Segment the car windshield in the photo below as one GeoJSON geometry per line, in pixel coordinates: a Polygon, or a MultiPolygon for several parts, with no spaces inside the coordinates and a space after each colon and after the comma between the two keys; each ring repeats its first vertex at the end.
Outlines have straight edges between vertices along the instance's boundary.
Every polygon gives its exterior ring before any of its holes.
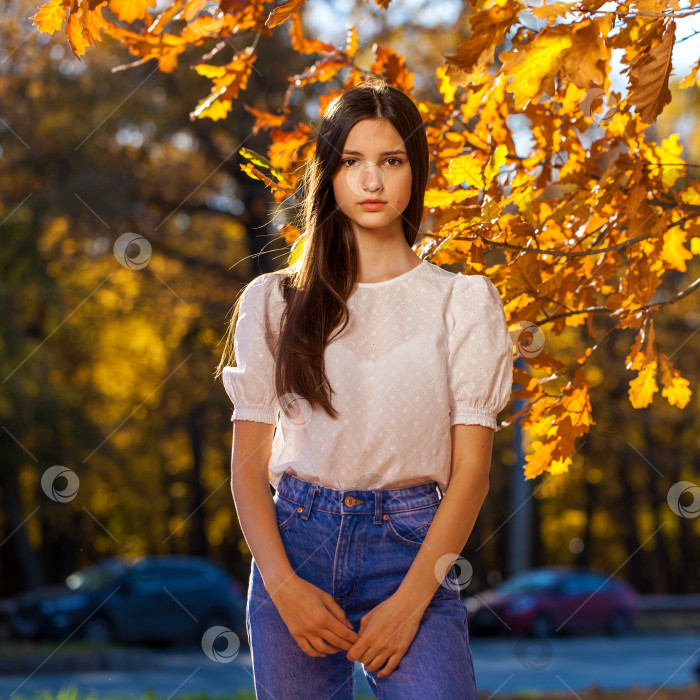
{"type": "Polygon", "coordinates": [[[105,586],[112,584],[124,572],[124,566],[116,563],[112,564],[108,564],[94,565],[86,569],[74,572],[67,577],[65,581],[66,585],[72,590],[79,591],[86,591],[97,590],[105,586]]]}
{"type": "Polygon", "coordinates": [[[556,582],[559,577],[556,573],[549,571],[530,571],[515,575],[497,587],[499,592],[511,594],[516,593],[529,593],[541,591],[550,587],[556,582]]]}

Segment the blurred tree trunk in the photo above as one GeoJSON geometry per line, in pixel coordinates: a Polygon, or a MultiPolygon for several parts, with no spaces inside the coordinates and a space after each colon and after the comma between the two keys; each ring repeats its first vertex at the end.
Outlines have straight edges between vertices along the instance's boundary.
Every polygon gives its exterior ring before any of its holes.
{"type": "Polygon", "coordinates": [[[644,550],[640,548],[640,542],[637,532],[637,523],[639,511],[639,501],[634,488],[630,481],[631,459],[630,451],[619,454],[618,469],[618,476],[621,490],[617,509],[625,509],[620,514],[619,520],[622,527],[622,538],[625,544],[625,550],[624,554],[628,569],[627,578],[635,583],[641,590],[646,591],[650,590],[651,578],[649,574],[644,550]]]}
{"type": "Polygon", "coordinates": [[[14,459],[9,456],[18,449],[11,444],[11,439],[6,433],[2,439],[3,466],[0,470],[0,534],[0,579],[3,583],[0,595],[11,596],[28,587],[36,587],[46,583],[38,555],[31,546],[27,533],[26,520],[30,517],[36,517],[36,512],[24,513],[21,500],[18,482],[18,469],[15,465],[22,458],[18,453],[14,459]]]}
{"type": "Polygon", "coordinates": [[[581,566],[590,567],[593,565],[592,551],[594,542],[593,523],[594,518],[597,507],[597,502],[598,490],[597,485],[586,480],[584,485],[585,497],[585,524],[582,539],[583,548],[577,558],[577,564],[581,566]]]}

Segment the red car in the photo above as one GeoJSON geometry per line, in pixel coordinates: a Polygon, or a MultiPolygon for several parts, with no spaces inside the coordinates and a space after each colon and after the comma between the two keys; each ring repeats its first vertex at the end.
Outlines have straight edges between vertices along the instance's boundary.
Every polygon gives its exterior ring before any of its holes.
{"type": "Polygon", "coordinates": [[[558,566],[526,571],[516,574],[494,589],[489,589],[467,598],[465,602],[468,612],[469,630],[475,634],[504,633],[545,637],[561,632],[606,632],[612,634],[625,634],[632,630],[636,622],[638,594],[630,585],[601,572],[579,567],[558,566]]]}

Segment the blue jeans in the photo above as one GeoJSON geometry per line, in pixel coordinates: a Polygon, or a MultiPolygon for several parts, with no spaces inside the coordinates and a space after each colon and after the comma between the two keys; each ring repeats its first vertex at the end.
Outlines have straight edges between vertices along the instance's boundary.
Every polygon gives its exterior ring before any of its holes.
{"type": "MultiPolygon", "coordinates": [[[[360,618],[395,592],[416,556],[440,503],[439,488],[434,480],[414,487],[371,491],[353,490],[341,491],[310,483],[284,472],[274,497],[279,531],[291,565],[297,575],[333,596],[358,633],[360,618]]],[[[477,696],[467,624],[467,611],[461,601],[459,587],[442,582],[424,613],[414,640],[392,673],[381,678],[362,667],[374,695],[387,700],[476,700],[477,696]]],[[[353,698],[354,667],[345,650],[314,658],[305,653],[293,638],[266,589],[258,568],[253,558],[246,609],[246,625],[251,651],[256,698],[283,700],[344,700],[353,698]]],[[[458,581],[454,565],[445,578],[458,581]]]]}

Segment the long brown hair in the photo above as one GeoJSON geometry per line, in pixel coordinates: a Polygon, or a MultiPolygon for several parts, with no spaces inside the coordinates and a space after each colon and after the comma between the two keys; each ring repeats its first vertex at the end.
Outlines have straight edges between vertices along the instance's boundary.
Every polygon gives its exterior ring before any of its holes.
{"type": "MultiPolygon", "coordinates": [[[[277,333],[278,343],[268,345],[275,358],[275,389],[282,409],[289,415],[291,405],[302,399],[318,404],[333,418],[339,417],[331,402],[330,394],[334,393],[325,372],[324,352],[332,331],[339,326],[338,334],[346,327],[349,317],[346,301],[352,292],[357,275],[357,249],[351,223],[336,203],[331,180],[341,160],[342,148],[353,125],[364,119],[384,119],[389,121],[403,139],[411,169],[412,183],[410,201],[401,216],[405,238],[411,247],[416,241],[424,210],[424,196],[429,174],[429,152],[426,133],[420,113],[409,96],[379,78],[369,78],[332,100],[322,118],[312,160],[307,166],[301,182],[303,194],[301,213],[303,224],[303,253],[293,265],[276,272],[286,304],[277,333]]],[[[240,303],[240,295],[230,319],[225,351],[217,370],[217,378],[233,356],[233,341],[240,303]]]]}

